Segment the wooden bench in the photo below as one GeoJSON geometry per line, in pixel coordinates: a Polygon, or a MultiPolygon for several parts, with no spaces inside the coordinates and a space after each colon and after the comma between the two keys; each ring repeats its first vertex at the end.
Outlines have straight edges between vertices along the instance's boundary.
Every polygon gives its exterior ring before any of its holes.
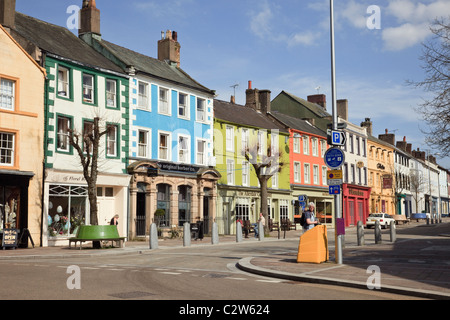
{"type": "Polygon", "coordinates": [[[296,227],[296,223],[294,222],[292,222],[288,219],[281,219],[281,230],[284,231],[297,230],[296,227]]]}
{"type": "Polygon", "coordinates": [[[395,221],[396,225],[397,224],[400,222],[402,222],[404,224],[408,223],[409,221],[410,223],[410,219],[408,218],[404,215],[401,215],[396,214],[392,215],[392,217],[395,221]]]}
{"type": "Polygon", "coordinates": [[[75,243],[75,249],[79,241],[80,245],[80,251],[82,248],[82,243],[88,241],[98,241],[101,243],[105,241],[107,242],[111,241],[114,248],[114,241],[120,248],[124,247],[124,244],[126,237],[120,237],[118,233],[117,226],[112,225],[100,226],[95,225],[93,226],[80,226],[75,237],[69,238],[69,249],[71,249],[72,243],[75,243]]]}
{"type": "Polygon", "coordinates": [[[279,231],[280,229],[280,227],[279,222],[273,222],[273,220],[271,219],[269,219],[269,230],[271,231],[275,231],[273,230],[279,231]]]}

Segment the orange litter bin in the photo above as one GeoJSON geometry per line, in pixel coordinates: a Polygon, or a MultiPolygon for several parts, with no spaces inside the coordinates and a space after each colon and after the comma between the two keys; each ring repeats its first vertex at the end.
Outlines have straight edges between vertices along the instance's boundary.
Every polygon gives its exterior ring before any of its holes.
{"type": "Polygon", "coordinates": [[[329,257],[328,248],[327,233],[327,229],[325,225],[318,225],[312,229],[308,230],[300,236],[297,259],[298,263],[302,262],[311,263],[320,263],[328,261],[329,257]]]}

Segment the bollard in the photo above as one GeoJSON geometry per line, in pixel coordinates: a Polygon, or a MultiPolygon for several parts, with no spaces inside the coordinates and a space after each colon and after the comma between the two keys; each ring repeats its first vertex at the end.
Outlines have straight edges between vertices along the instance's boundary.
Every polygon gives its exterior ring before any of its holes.
{"type": "Polygon", "coordinates": [[[391,242],[395,242],[396,240],[396,228],[395,221],[391,221],[390,226],[390,240],[391,242]]]}
{"type": "Polygon", "coordinates": [[[219,243],[218,226],[216,222],[213,222],[212,228],[212,232],[211,243],[214,245],[219,243]]]}
{"type": "Polygon", "coordinates": [[[258,224],[258,232],[259,232],[258,236],[258,240],[260,241],[264,240],[264,226],[262,222],[260,221],[258,224]]]}
{"type": "Polygon", "coordinates": [[[364,246],[365,244],[364,233],[364,229],[362,221],[358,221],[357,224],[357,238],[358,246],[364,246]]]}
{"type": "Polygon", "coordinates": [[[150,227],[150,249],[158,249],[158,235],[157,228],[155,223],[152,223],[150,227]]]}
{"type": "Polygon", "coordinates": [[[427,215],[426,220],[426,224],[429,225],[430,223],[430,219],[427,215]]]}
{"type": "Polygon", "coordinates": [[[242,224],[239,222],[237,222],[236,227],[236,242],[238,242],[238,243],[243,241],[242,234],[242,224]]]}
{"type": "Polygon", "coordinates": [[[375,243],[377,244],[382,242],[381,226],[379,221],[377,220],[375,223],[375,231],[374,229],[375,237],[375,243]]]}
{"type": "Polygon", "coordinates": [[[190,223],[186,222],[183,226],[183,246],[191,246],[191,236],[190,227],[190,223]]]}

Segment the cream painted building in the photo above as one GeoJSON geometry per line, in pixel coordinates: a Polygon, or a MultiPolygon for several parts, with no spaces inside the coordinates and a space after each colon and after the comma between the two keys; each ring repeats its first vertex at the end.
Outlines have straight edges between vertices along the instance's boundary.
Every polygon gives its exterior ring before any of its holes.
{"type": "MultiPolygon", "coordinates": [[[[44,113],[44,84],[46,73],[25,51],[0,24],[0,166],[0,233],[5,229],[19,229],[21,234],[28,228],[35,246],[39,246],[41,242],[40,232],[42,220],[41,212],[43,167],[44,113]]],[[[22,247],[27,245],[26,238],[18,245],[22,247]]]]}

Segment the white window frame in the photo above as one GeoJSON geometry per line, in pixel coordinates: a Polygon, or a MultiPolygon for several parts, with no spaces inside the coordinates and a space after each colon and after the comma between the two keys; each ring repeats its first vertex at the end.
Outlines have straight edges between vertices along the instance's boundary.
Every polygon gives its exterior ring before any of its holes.
{"type": "Polygon", "coordinates": [[[310,169],[311,171],[310,164],[308,163],[304,163],[304,171],[303,169],[304,175],[304,182],[305,184],[309,184],[311,183],[311,179],[310,178],[311,174],[310,169]]]}
{"type": "Polygon", "coordinates": [[[294,165],[293,169],[294,175],[294,182],[299,183],[301,183],[301,163],[302,162],[294,161],[294,165]]]}
{"type": "Polygon", "coordinates": [[[275,154],[279,154],[279,134],[277,133],[272,132],[271,135],[271,156],[274,156],[275,154]]]}
{"type": "Polygon", "coordinates": [[[283,219],[289,219],[289,200],[285,199],[280,199],[279,202],[279,208],[280,220],[283,219]]]}
{"type": "Polygon", "coordinates": [[[328,170],[326,166],[322,166],[322,185],[327,185],[328,170]]]}
{"type": "Polygon", "coordinates": [[[161,160],[166,160],[170,161],[171,159],[171,147],[172,141],[171,134],[170,132],[162,131],[158,131],[158,159],[161,160]],[[161,136],[165,136],[167,145],[164,147],[163,147],[166,152],[166,158],[163,158],[161,155],[161,136]]]}
{"type": "Polygon", "coordinates": [[[234,152],[234,127],[232,126],[228,126],[227,124],[226,129],[226,151],[234,152]]]}
{"type": "Polygon", "coordinates": [[[58,115],[56,121],[56,131],[57,129],[56,136],[57,134],[56,140],[57,146],[56,146],[58,151],[67,152],[71,151],[70,150],[69,133],[69,129],[71,129],[71,123],[72,119],[70,117],[66,117],[61,115],[58,115]],[[67,121],[67,126],[60,127],[60,119],[63,125],[63,121],[67,121]],[[60,143],[63,142],[63,144],[60,143]]]}
{"type": "Polygon", "coordinates": [[[150,89],[150,84],[146,82],[139,80],[138,79],[137,92],[138,97],[137,102],[137,107],[144,110],[151,111],[150,98],[150,92],[149,87],[150,89]],[[140,88],[142,87],[144,92],[141,92],[140,88]]]}
{"type": "Polygon", "coordinates": [[[178,134],[178,140],[177,138],[178,144],[178,162],[185,163],[190,163],[190,136],[181,134],[178,134]],[[183,144],[185,144],[184,148],[183,149],[183,144]]]}
{"type": "Polygon", "coordinates": [[[206,99],[201,98],[197,97],[196,100],[196,121],[201,122],[206,122],[206,99]],[[200,108],[201,107],[203,108],[200,108]]]}
{"type": "Polygon", "coordinates": [[[8,132],[0,132],[0,166],[9,167],[13,167],[15,164],[15,140],[16,138],[14,133],[8,132]],[[10,158],[10,161],[7,161],[8,158],[10,158]]]}
{"type": "Polygon", "coordinates": [[[108,133],[107,131],[106,138],[106,148],[107,156],[110,157],[117,157],[118,155],[118,132],[119,128],[118,125],[114,124],[108,124],[107,127],[108,133]],[[113,129],[112,134],[111,134],[110,130],[113,129]]]}
{"type": "Polygon", "coordinates": [[[106,99],[106,106],[110,108],[117,108],[117,84],[118,86],[117,80],[111,79],[106,79],[105,83],[106,99]],[[113,84],[113,90],[108,90],[108,83],[113,84]],[[112,104],[110,104],[110,101],[112,101],[112,104]]]}
{"type": "Polygon", "coordinates": [[[180,118],[185,119],[189,119],[189,114],[190,116],[189,109],[189,95],[185,93],[181,92],[178,92],[178,103],[177,116],[180,118]],[[184,104],[181,103],[181,96],[184,96],[185,98],[184,104]],[[182,115],[180,114],[180,110],[184,110],[184,114],[182,115]]]}
{"type": "Polygon", "coordinates": [[[305,155],[309,155],[309,137],[307,136],[303,136],[303,154],[305,155]]]}
{"type": "Polygon", "coordinates": [[[158,94],[158,113],[160,114],[167,115],[171,115],[170,98],[170,90],[167,88],[163,87],[159,87],[158,94]]]}
{"type": "Polygon", "coordinates": [[[295,136],[294,134],[293,141],[293,152],[299,154],[300,152],[300,136],[295,136]]]}
{"type": "Polygon", "coordinates": [[[320,176],[319,169],[319,165],[315,165],[314,163],[313,168],[313,183],[314,185],[318,185],[320,184],[319,181],[319,174],[320,176]]]}
{"type": "Polygon", "coordinates": [[[85,73],[83,73],[82,76],[83,97],[83,102],[91,104],[95,104],[95,76],[91,74],[85,73]],[[84,80],[87,79],[90,78],[92,82],[93,83],[89,84],[84,80]],[[90,95],[90,98],[85,97],[90,95]]]}
{"type": "Polygon", "coordinates": [[[272,180],[272,187],[273,189],[277,189],[278,187],[279,173],[277,172],[273,174],[271,178],[272,180]]]}
{"type": "Polygon", "coordinates": [[[318,157],[319,153],[318,152],[318,139],[314,137],[314,138],[311,139],[312,149],[312,155],[316,157],[318,157]]]}
{"type": "Polygon", "coordinates": [[[232,159],[228,159],[226,160],[227,168],[227,184],[230,185],[234,185],[235,183],[235,179],[234,160],[232,159]]]}
{"type": "Polygon", "coordinates": [[[245,186],[249,186],[249,180],[250,169],[249,162],[247,161],[243,161],[242,164],[242,185],[245,186]]]}
{"type": "Polygon", "coordinates": [[[151,129],[138,129],[137,132],[137,143],[138,145],[137,156],[143,158],[151,158],[151,129]],[[141,143],[140,137],[142,132],[145,139],[145,141],[141,143]],[[142,150],[145,154],[141,153],[142,150]]]}
{"type": "Polygon", "coordinates": [[[259,146],[258,155],[262,156],[265,155],[266,150],[267,132],[265,131],[259,130],[258,133],[258,144],[259,146]]]}
{"type": "Polygon", "coordinates": [[[70,70],[67,68],[62,66],[58,66],[57,75],[58,79],[57,88],[57,95],[60,97],[66,98],[70,98],[70,70]]]}
{"type": "Polygon", "coordinates": [[[321,148],[321,157],[323,158],[327,150],[327,144],[325,140],[321,140],[320,142],[321,148]]]}
{"type": "Polygon", "coordinates": [[[200,165],[207,165],[206,161],[207,159],[206,154],[207,156],[207,150],[206,152],[207,144],[207,140],[203,139],[198,139],[197,137],[196,142],[196,163],[200,165]],[[203,146],[203,152],[200,152],[199,149],[199,144],[202,144],[203,146]]]}
{"type": "Polygon", "coordinates": [[[242,128],[241,131],[241,137],[242,147],[241,145],[242,151],[245,151],[249,145],[249,129],[245,128],[242,128]]]}

